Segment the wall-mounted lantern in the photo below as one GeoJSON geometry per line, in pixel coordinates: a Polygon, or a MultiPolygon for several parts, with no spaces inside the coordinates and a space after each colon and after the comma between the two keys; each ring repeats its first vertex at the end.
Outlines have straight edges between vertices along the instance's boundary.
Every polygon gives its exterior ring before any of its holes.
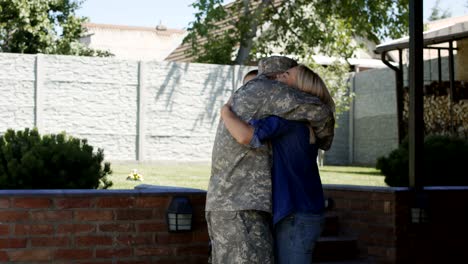
{"type": "Polygon", "coordinates": [[[173,198],[166,212],[167,216],[168,231],[172,232],[191,231],[192,229],[193,210],[189,200],[187,197],[173,197],[173,198]]]}
{"type": "Polygon", "coordinates": [[[411,222],[414,224],[425,224],[429,222],[429,198],[428,193],[421,190],[416,190],[415,193],[415,201],[412,207],[411,208],[411,222]]]}
{"type": "Polygon", "coordinates": [[[428,223],[429,221],[429,219],[427,209],[423,208],[418,208],[413,207],[412,209],[411,207],[411,220],[413,224],[417,224],[428,223]]]}

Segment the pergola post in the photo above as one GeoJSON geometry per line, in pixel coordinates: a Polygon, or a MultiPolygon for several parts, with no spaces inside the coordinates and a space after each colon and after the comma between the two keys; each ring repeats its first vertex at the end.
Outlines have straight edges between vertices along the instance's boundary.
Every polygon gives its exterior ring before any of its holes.
{"type": "Polygon", "coordinates": [[[388,52],[385,51],[381,53],[381,58],[382,62],[395,72],[396,90],[397,114],[398,144],[402,144],[401,143],[404,137],[403,120],[403,71],[402,54],[402,50],[398,48],[399,56],[399,67],[392,65],[386,58],[388,52]]]}
{"type": "Polygon", "coordinates": [[[422,173],[424,134],[423,107],[423,64],[423,50],[424,46],[423,42],[423,0],[410,0],[409,10],[410,16],[409,60],[409,146],[409,185],[417,190],[422,188],[422,183],[421,179],[422,173]]]}

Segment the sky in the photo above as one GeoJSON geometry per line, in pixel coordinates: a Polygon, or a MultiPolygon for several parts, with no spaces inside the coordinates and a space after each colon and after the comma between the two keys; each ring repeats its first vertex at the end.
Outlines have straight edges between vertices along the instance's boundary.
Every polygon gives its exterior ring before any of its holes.
{"type": "Polygon", "coordinates": [[[190,6],[195,0],[86,0],[76,14],[81,16],[85,16],[89,18],[91,22],[96,23],[154,27],[161,23],[171,29],[180,29],[187,28],[190,22],[194,21],[194,14],[196,10],[190,6]]]}
{"type": "MultiPolygon", "coordinates": [[[[187,28],[190,22],[194,21],[194,14],[196,10],[190,6],[196,0],[86,0],[76,14],[81,16],[85,16],[89,18],[91,22],[96,23],[137,26],[142,26],[153,27],[161,23],[171,29],[180,29],[187,28]]],[[[440,0],[440,6],[443,10],[447,9],[451,12],[452,16],[468,15],[468,10],[465,6],[468,0],[440,0]]],[[[425,21],[430,14],[431,9],[435,4],[436,0],[423,0],[424,6],[424,13],[425,21]]],[[[234,0],[224,0],[226,4],[234,0]]]]}

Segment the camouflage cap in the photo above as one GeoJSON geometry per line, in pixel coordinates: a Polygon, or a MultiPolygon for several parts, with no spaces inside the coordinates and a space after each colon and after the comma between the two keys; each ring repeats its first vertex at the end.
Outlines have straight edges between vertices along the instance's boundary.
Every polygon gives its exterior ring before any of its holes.
{"type": "Polygon", "coordinates": [[[290,58],[283,56],[272,56],[260,60],[258,66],[258,74],[265,74],[279,72],[283,72],[289,69],[298,65],[298,63],[294,60],[290,58]]]}

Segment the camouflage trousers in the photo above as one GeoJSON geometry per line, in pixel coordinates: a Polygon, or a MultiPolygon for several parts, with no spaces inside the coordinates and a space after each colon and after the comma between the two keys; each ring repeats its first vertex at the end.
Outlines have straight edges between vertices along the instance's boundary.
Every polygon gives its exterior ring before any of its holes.
{"type": "Polygon", "coordinates": [[[244,211],[210,211],[206,212],[206,217],[211,244],[212,248],[211,253],[211,263],[216,264],[240,264],[247,263],[251,264],[255,263],[262,264],[273,264],[273,241],[271,229],[271,216],[267,213],[259,211],[249,210],[244,211]]]}

